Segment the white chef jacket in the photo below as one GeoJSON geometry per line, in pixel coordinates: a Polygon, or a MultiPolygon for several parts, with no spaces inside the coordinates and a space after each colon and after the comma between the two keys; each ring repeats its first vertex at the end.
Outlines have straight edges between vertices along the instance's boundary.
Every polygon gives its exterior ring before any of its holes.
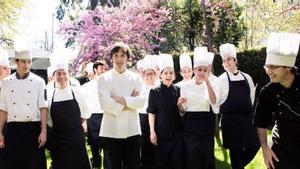
{"type": "Polygon", "coordinates": [[[46,86],[44,80],[38,76],[31,72],[30,71],[28,77],[24,79],[17,79],[16,72],[6,78],[3,82],[1,88],[0,105],[0,109],[7,112],[7,122],[33,122],[40,121],[40,108],[47,108],[48,106],[46,100],[46,86]]]}
{"type": "Polygon", "coordinates": [[[131,94],[134,90],[141,92],[142,86],[142,82],[141,78],[137,74],[127,70],[121,74],[114,69],[109,70],[111,71],[106,72],[99,77],[98,82],[98,93],[101,107],[104,111],[104,113],[100,130],[100,136],[112,138],[125,138],[136,135],[141,134],[140,124],[139,119],[139,115],[137,109],[144,106],[145,98],[140,96],[132,97],[131,94]],[[130,110],[123,111],[124,106],[116,102],[112,98],[112,96],[120,96],[125,98],[126,104],[130,109],[130,110]]]}
{"type": "MultiPolygon", "coordinates": [[[[229,82],[227,77],[226,72],[225,72],[216,79],[213,84],[217,98],[216,102],[217,101],[215,105],[219,107],[220,106],[225,102],[228,96],[229,90],[229,82]]],[[[252,103],[253,105],[255,94],[255,89],[253,81],[251,77],[246,73],[239,71],[237,75],[235,75],[232,73],[228,72],[230,80],[233,81],[238,81],[245,80],[244,76],[245,76],[250,88],[250,95],[252,103]]]]}
{"type": "Polygon", "coordinates": [[[97,88],[97,80],[95,79],[92,80],[82,85],[82,89],[85,95],[90,108],[92,114],[102,114],[103,112],[102,108],[101,107],[98,95],[97,88]]]}
{"type": "Polygon", "coordinates": [[[199,85],[197,85],[194,78],[193,79],[184,84],[181,88],[180,92],[181,92],[180,96],[185,98],[187,99],[186,110],[186,111],[193,112],[200,112],[198,111],[209,112],[210,110],[210,103],[207,86],[205,82],[204,81],[199,85]]]}

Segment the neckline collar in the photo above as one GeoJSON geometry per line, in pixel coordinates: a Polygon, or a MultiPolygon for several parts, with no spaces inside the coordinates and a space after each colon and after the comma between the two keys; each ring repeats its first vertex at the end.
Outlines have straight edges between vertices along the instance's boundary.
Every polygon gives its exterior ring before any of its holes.
{"type": "Polygon", "coordinates": [[[23,78],[21,78],[18,72],[16,70],[16,78],[18,79],[25,79],[29,76],[30,72],[25,73],[23,78]]]}

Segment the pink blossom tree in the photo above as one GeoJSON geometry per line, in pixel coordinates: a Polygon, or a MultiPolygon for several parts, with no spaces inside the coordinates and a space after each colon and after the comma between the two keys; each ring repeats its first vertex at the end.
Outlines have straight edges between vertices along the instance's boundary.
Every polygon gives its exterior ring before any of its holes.
{"type": "MultiPolygon", "coordinates": [[[[164,41],[165,38],[158,36],[162,27],[170,18],[171,10],[160,6],[156,3],[152,3],[145,1],[142,3],[124,3],[117,7],[105,7],[99,6],[94,10],[90,10],[73,21],[63,21],[58,32],[68,42],[75,42],[80,45],[80,51],[73,65],[74,71],[82,62],[93,61],[99,59],[103,59],[107,61],[109,65],[111,64],[109,54],[112,45],[116,42],[123,42],[128,44],[132,50],[132,64],[135,64],[138,59],[149,53],[153,53],[153,50],[159,47],[160,42],[164,41]]],[[[68,43],[69,46],[76,44],[74,43],[68,43]]]]}

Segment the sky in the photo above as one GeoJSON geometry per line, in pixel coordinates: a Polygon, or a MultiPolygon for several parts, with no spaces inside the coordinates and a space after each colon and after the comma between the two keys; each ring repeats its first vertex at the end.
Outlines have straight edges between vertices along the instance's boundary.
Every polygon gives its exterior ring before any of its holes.
{"type": "Polygon", "coordinates": [[[22,37],[29,38],[30,41],[34,42],[33,46],[38,47],[42,44],[41,41],[44,41],[45,37],[45,32],[47,32],[49,38],[51,38],[52,30],[52,23],[54,27],[54,34],[56,29],[58,29],[58,25],[57,20],[56,20],[54,15],[55,11],[55,9],[59,4],[60,0],[27,0],[27,4],[24,8],[20,10],[20,15],[16,25],[17,29],[17,33],[15,37],[24,38],[22,37]],[[54,21],[54,23],[51,22],[54,21]]]}

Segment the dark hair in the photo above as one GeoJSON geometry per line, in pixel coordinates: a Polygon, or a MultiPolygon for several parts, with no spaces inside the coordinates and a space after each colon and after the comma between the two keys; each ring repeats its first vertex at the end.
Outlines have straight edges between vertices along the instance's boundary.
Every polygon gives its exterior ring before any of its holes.
{"type": "Polygon", "coordinates": [[[107,64],[103,61],[97,60],[99,61],[96,61],[93,65],[93,72],[96,73],[94,69],[97,69],[99,65],[100,66],[103,66],[107,64]]]}
{"type": "Polygon", "coordinates": [[[118,52],[121,51],[125,53],[128,59],[130,59],[130,49],[128,45],[124,43],[118,43],[114,44],[114,45],[110,51],[110,55],[111,59],[113,55],[114,54],[118,52]]]}

